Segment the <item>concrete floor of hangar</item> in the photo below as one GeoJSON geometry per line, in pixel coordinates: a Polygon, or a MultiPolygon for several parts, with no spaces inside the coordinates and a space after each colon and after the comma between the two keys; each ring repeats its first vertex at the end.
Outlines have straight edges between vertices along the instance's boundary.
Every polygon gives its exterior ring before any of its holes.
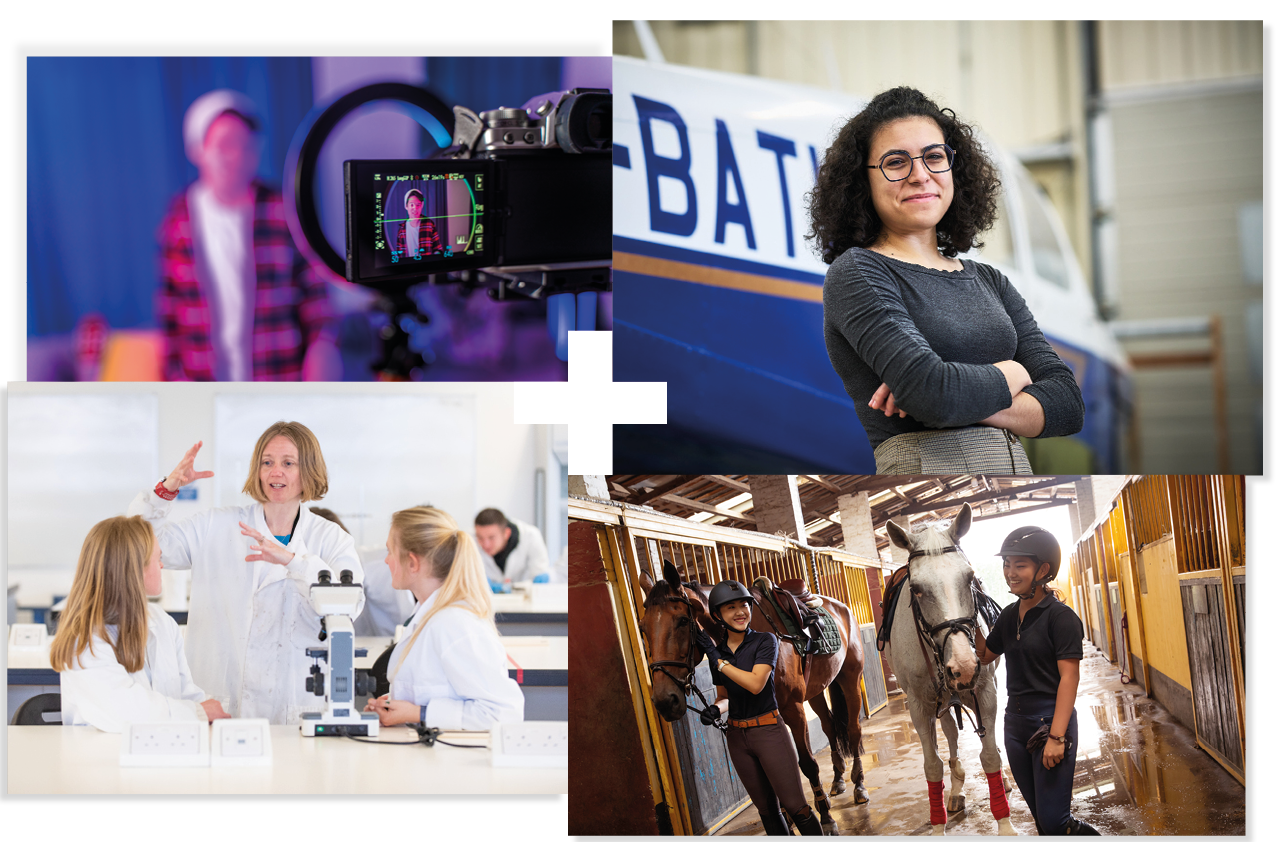
{"type": "MultiPolygon", "coordinates": [[[[1117,669],[1087,643],[1076,706],[1079,716],[1079,748],[1072,810],[1074,815],[1094,826],[1104,835],[1245,835],[1245,788],[1195,743],[1194,733],[1173,718],[1158,702],[1148,698],[1137,683],[1123,684],[1117,669]]],[[[851,790],[832,798],[833,815],[841,835],[923,835],[931,833],[928,797],[920,744],[905,705],[903,694],[891,696],[888,706],[863,723],[865,783],[871,800],[865,805],[854,805],[851,790]]],[[[989,791],[979,763],[979,742],[965,716],[965,728],[959,734],[959,756],[966,773],[966,809],[948,816],[947,835],[995,835],[998,827],[989,810],[989,791]]],[[[1022,835],[1035,835],[1035,824],[1008,768],[1004,752],[1004,776],[1013,827],[1022,835]]],[[[749,805],[720,830],[718,835],[763,835],[755,807],[749,805]]],[[[1002,713],[1005,703],[1004,677],[1000,668],[998,717],[993,727],[1002,751],[1002,713]]],[[[823,785],[828,792],[832,774],[828,747],[818,753],[823,785]]],[[[943,761],[948,759],[948,748],[938,726],[937,731],[943,761]]],[[[950,784],[948,765],[944,781],[947,800],[950,784]]]]}

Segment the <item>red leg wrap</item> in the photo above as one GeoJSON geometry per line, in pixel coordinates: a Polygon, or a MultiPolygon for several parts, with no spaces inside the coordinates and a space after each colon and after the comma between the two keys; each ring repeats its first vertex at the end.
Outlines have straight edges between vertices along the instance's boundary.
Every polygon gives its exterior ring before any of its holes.
{"type": "Polygon", "coordinates": [[[1001,771],[986,775],[990,793],[991,812],[996,820],[1006,818],[1011,814],[1007,801],[1001,771]]]}
{"type": "Polygon", "coordinates": [[[944,803],[943,794],[943,781],[933,782],[929,781],[928,784],[930,808],[930,822],[932,825],[945,824],[947,820],[947,814],[944,803]]]}

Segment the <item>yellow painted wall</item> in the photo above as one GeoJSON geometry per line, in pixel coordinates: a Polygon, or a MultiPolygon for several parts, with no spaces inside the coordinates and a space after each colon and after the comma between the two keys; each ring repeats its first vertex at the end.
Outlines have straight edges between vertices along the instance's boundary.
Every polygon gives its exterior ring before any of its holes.
{"type": "Polygon", "coordinates": [[[1191,681],[1174,541],[1167,540],[1146,549],[1143,553],[1149,592],[1143,598],[1146,643],[1149,649],[1148,664],[1187,689],[1191,687],[1191,681]]]}
{"type": "Polygon", "coordinates": [[[1128,558],[1119,557],[1119,567],[1122,583],[1123,605],[1128,618],[1128,625],[1127,640],[1130,651],[1138,657],[1144,659],[1144,654],[1138,631],[1138,616],[1136,608],[1136,600],[1139,596],[1139,582],[1134,580],[1128,558]]]}

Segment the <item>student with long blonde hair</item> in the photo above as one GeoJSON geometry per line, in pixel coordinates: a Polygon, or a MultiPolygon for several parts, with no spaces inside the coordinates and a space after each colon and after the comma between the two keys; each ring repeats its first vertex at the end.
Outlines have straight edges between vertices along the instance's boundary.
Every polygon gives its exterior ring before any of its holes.
{"type": "Polygon", "coordinates": [[[67,725],[90,724],[104,731],[119,732],[129,722],[208,720],[228,717],[221,706],[192,682],[179,627],[162,609],[146,600],[161,593],[161,551],[150,523],[136,517],[112,517],[93,526],[83,544],[72,586],[50,654],[51,666],[60,673],[63,723],[67,725]]]}
{"type": "Polygon", "coordinates": [[[370,701],[364,710],[377,713],[382,726],[419,723],[440,729],[487,730],[496,722],[522,721],[524,701],[521,689],[507,674],[506,655],[496,630],[489,587],[475,540],[446,511],[422,506],[395,512],[387,542],[387,561],[394,588],[411,590],[420,603],[391,659],[388,670],[390,694],[370,701]]]}

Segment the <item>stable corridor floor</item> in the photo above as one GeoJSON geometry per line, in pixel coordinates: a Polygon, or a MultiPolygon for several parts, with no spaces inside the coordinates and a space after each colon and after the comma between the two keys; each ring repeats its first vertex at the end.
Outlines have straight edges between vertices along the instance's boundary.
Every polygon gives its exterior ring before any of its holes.
{"type": "MultiPolygon", "coordinates": [[[[1245,788],[1195,744],[1194,733],[1173,719],[1160,704],[1147,698],[1138,684],[1122,684],[1118,671],[1088,644],[1076,707],[1079,714],[1079,750],[1072,812],[1107,835],[1245,835],[1245,788]]],[[[891,698],[887,707],[863,724],[865,781],[871,801],[866,805],[854,805],[851,790],[832,799],[833,813],[841,835],[930,835],[928,798],[921,747],[900,693],[891,698]]],[[[949,815],[947,835],[994,835],[998,830],[989,808],[989,792],[978,758],[980,744],[965,716],[965,729],[959,734],[959,755],[965,771],[966,810],[949,815]]],[[[1013,781],[1004,756],[1004,774],[1013,825],[1022,835],[1035,835],[1035,824],[1013,781]]],[[[718,833],[763,835],[754,806],[748,806],[718,833]]],[[[827,792],[833,776],[828,747],[817,755],[827,792]]],[[[1003,673],[1000,667],[1000,715],[994,726],[1002,750],[1003,673]]],[[[937,732],[943,760],[948,760],[948,748],[938,726],[937,732]]],[[[947,800],[951,783],[947,765],[945,789],[947,800]]]]}

